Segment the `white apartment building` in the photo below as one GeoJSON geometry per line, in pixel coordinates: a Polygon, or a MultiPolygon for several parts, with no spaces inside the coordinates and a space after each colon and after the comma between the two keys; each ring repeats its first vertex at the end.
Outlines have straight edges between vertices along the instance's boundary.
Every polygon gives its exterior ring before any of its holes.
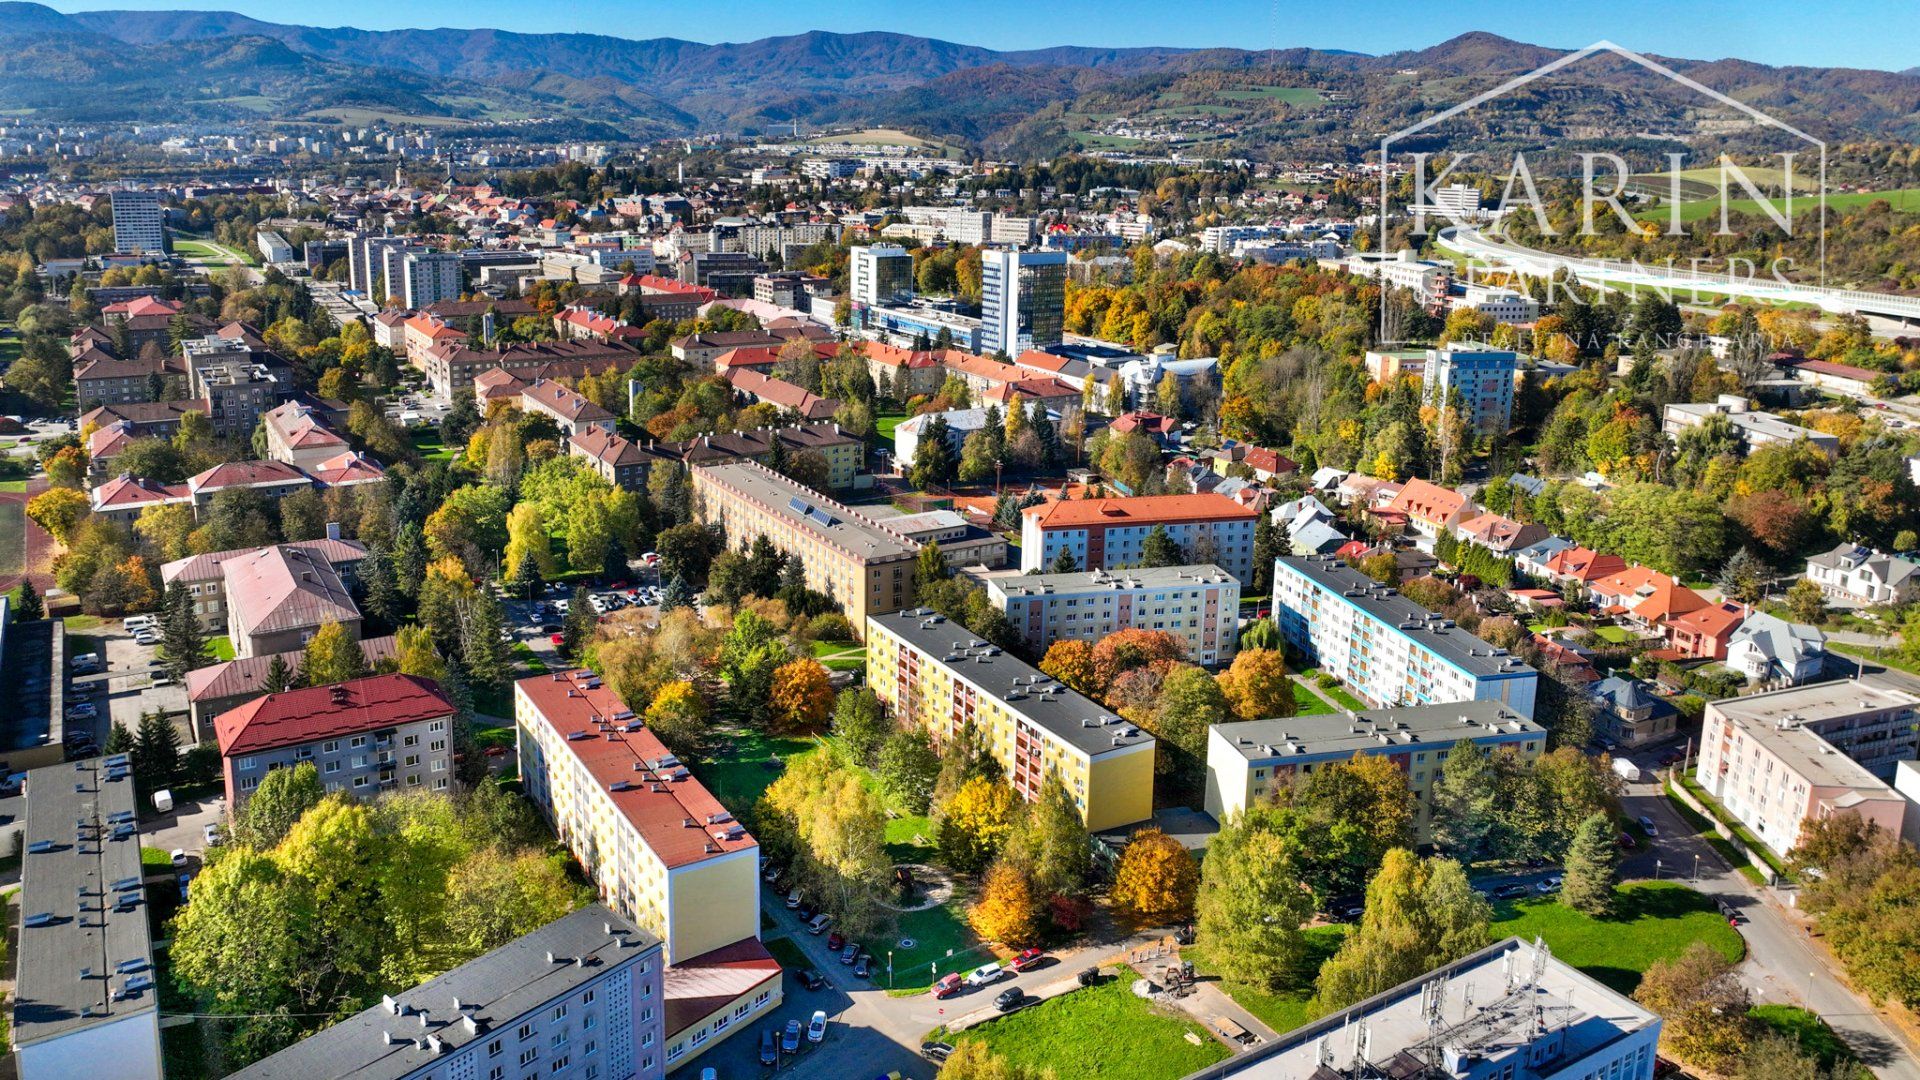
{"type": "Polygon", "coordinates": [[[1362,277],[1380,280],[1388,286],[1411,290],[1422,304],[1435,305],[1447,296],[1452,278],[1451,266],[1418,260],[1410,249],[1391,254],[1356,253],[1347,257],[1343,265],[1349,272],[1362,277]]]}
{"type": "Polygon", "coordinates": [[[1898,762],[1915,757],[1915,707],[1920,697],[1856,679],[1709,702],[1704,714],[1697,776],[1701,785],[1777,854],[1784,857],[1798,842],[1804,822],[1850,811],[1899,835],[1905,812],[1905,800],[1889,784],[1898,762]]]}
{"type": "Polygon", "coordinates": [[[1236,649],[1240,582],[1215,564],[1200,564],[1141,569],[995,577],[986,582],[989,601],[1006,615],[1014,630],[1038,654],[1058,640],[1096,641],[1122,629],[1161,630],[1182,639],[1192,662],[1210,666],[1230,661],[1236,649]]]}
{"type": "Polygon", "coordinates": [[[1136,567],[1144,560],[1143,544],[1155,527],[1163,528],[1189,561],[1216,564],[1242,582],[1251,576],[1253,530],[1260,513],[1223,495],[1209,493],[1088,500],[1058,500],[1025,509],[1022,513],[1022,570],[1047,572],[1064,553],[1082,570],[1136,567]]]}
{"type": "Polygon", "coordinates": [[[1538,673],[1518,658],[1482,640],[1329,555],[1278,557],[1274,570],[1273,612],[1283,637],[1309,660],[1376,706],[1425,705],[1464,701],[1497,701],[1527,719],[1534,717],[1538,673]]]}
{"type": "Polygon", "coordinates": [[[1465,286],[1464,304],[1479,313],[1493,318],[1498,324],[1529,324],[1537,320],[1540,314],[1540,303],[1529,295],[1510,288],[1471,283],[1465,286]]]}
{"type": "Polygon", "coordinates": [[[1803,439],[1832,459],[1839,450],[1839,439],[1835,436],[1793,424],[1772,413],[1750,409],[1744,395],[1722,393],[1713,403],[1676,403],[1666,405],[1663,411],[1663,432],[1676,440],[1686,430],[1704,425],[1713,417],[1724,417],[1740,442],[1743,452],[1771,445],[1791,444],[1803,439]]]}
{"type": "Polygon", "coordinates": [[[422,252],[409,253],[401,263],[401,285],[399,296],[402,306],[410,310],[419,310],[439,302],[459,299],[464,288],[461,260],[456,252],[422,252]]]}
{"type": "Polygon", "coordinates": [[[912,295],[914,287],[914,263],[912,255],[903,247],[890,244],[875,244],[850,248],[849,281],[849,299],[854,304],[877,305],[891,304],[912,295]]]}
{"type": "Polygon", "coordinates": [[[160,254],[166,251],[165,240],[164,213],[158,192],[149,190],[120,190],[112,193],[110,197],[114,235],[115,252],[119,254],[160,254]]]}

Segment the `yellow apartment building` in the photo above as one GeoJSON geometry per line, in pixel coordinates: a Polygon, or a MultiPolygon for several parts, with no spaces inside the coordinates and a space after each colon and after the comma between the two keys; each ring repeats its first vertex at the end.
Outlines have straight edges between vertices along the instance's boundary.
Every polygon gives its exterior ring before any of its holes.
{"type": "Polygon", "coordinates": [[[1147,820],[1153,813],[1154,738],[1027,664],[978,639],[965,627],[928,610],[912,609],[867,617],[868,684],[895,715],[922,725],[940,743],[970,719],[987,742],[1015,790],[1028,800],[1035,799],[1048,772],[1058,773],[1081,810],[1089,830],[1099,832],[1147,820]]]}

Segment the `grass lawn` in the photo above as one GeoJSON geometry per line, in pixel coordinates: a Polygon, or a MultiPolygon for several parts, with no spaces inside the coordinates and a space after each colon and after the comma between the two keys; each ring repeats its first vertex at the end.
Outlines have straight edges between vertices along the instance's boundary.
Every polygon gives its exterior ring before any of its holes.
{"type": "Polygon", "coordinates": [[[409,437],[415,449],[425,461],[443,461],[451,463],[456,458],[456,450],[445,446],[437,428],[422,428],[411,431],[409,437]]]}
{"type": "Polygon", "coordinates": [[[875,984],[899,992],[918,992],[930,987],[938,977],[956,971],[968,971],[994,959],[990,948],[979,941],[965,921],[966,899],[958,894],[948,904],[900,915],[894,933],[887,939],[864,943],[876,959],[875,984]],[[886,968],[888,950],[892,951],[893,974],[890,987],[886,968]],[[900,949],[897,943],[910,937],[916,943],[912,949],[900,949]]]}
{"type": "Polygon", "coordinates": [[[698,766],[695,770],[698,777],[723,805],[736,815],[747,813],[765,790],[780,774],[789,759],[818,750],[819,744],[813,740],[772,736],[753,730],[744,730],[735,734],[729,744],[718,751],[715,761],[698,766]]]}
{"type": "Polygon", "coordinates": [[[23,504],[15,502],[0,504],[0,574],[16,574],[24,570],[26,554],[25,533],[26,518],[23,504]]]}
{"type": "Polygon", "coordinates": [[[28,482],[24,479],[13,479],[11,480],[0,480],[0,492],[15,493],[25,493],[28,482]]]}
{"type": "Polygon", "coordinates": [[[909,418],[908,414],[902,413],[890,413],[875,416],[874,421],[875,434],[874,438],[883,445],[890,447],[894,444],[895,430],[899,424],[909,418]]]}
{"type": "Polygon", "coordinates": [[[762,940],[768,950],[780,963],[784,970],[797,976],[799,972],[814,967],[814,964],[791,938],[784,937],[762,940]]]}
{"type": "Polygon", "coordinates": [[[1304,716],[1328,714],[1335,712],[1335,707],[1313,690],[1298,681],[1293,681],[1293,694],[1296,707],[1295,715],[1304,716]]]}
{"type": "Polygon", "coordinates": [[[1632,640],[1631,636],[1625,629],[1615,626],[1601,626],[1593,628],[1592,632],[1595,637],[1612,644],[1623,645],[1632,640]]]}
{"type": "Polygon", "coordinates": [[[1617,889],[1618,915],[1602,921],[1576,912],[1549,898],[1494,903],[1493,937],[1543,938],[1556,958],[1569,963],[1621,993],[1630,995],[1651,963],[1679,956],[1694,941],[1702,941],[1735,962],[1744,954],[1744,942],[1719,914],[1711,898],[1675,882],[1634,882],[1617,889]]]}
{"type": "MultiPolygon", "coordinates": [[[[1235,1001],[1277,1032],[1284,1033],[1318,1018],[1318,1012],[1312,1006],[1312,985],[1275,993],[1222,979],[1222,987],[1235,1001]]],[[[1343,925],[1311,926],[1304,930],[1309,950],[1308,966],[1315,971],[1338,950],[1349,928],[1343,925]]],[[[1183,951],[1183,958],[1192,961],[1200,974],[1212,974],[1216,970],[1201,947],[1192,947],[1183,951]]]]}
{"type": "MultiPolygon", "coordinates": [[[[1859,209],[1876,200],[1884,199],[1897,210],[1911,213],[1920,212],[1920,187],[1871,192],[1830,194],[1826,200],[1827,209],[1837,211],[1859,209]]],[[[1688,223],[1710,217],[1717,219],[1720,209],[1719,198],[1714,197],[1683,202],[1678,207],[1681,222],[1688,223]]],[[[1763,214],[1759,201],[1741,198],[1727,200],[1728,213],[1763,214]]],[[[1801,194],[1793,200],[1794,214],[1811,213],[1819,206],[1816,194],[1801,194]]],[[[1641,220],[1668,221],[1671,210],[1668,206],[1661,206],[1635,214],[1641,220]]],[[[1772,197],[1767,201],[1779,212],[1786,213],[1786,200],[1782,197],[1772,197]]]]}
{"type": "Polygon", "coordinates": [[[140,849],[142,872],[147,873],[170,871],[172,864],[169,852],[162,849],[144,846],[140,849]]]}
{"type": "Polygon", "coordinates": [[[229,661],[235,659],[235,652],[230,639],[226,634],[208,639],[207,645],[217,661],[229,661]]]}
{"type": "Polygon", "coordinates": [[[540,655],[532,650],[530,646],[523,642],[515,642],[509,650],[512,657],[520,666],[526,675],[538,675],[548,673],[548,667],[540,655]]]}
{"type": "Polygon", "coordinates": [[[68,634],[81,633],[100,628],[104,622],[99,616],[87,615],[66,616],[62,621],[68,634]]]}
{"type": "Polygon", "coordinates": [[[959,1035],[959,1039],[982,1042],[1010,1063],[1032,1070],[1051,1069],[1056,1076],[1088,1080],[1172,1080],[1229,1057],[1230,1051],[1205,1032],[1199,1024],[1164,1013],[1131,994],[1127,980],[1114,978],[988,1022],[959,1035]],[[1200,1037],[1198,1046],[1187,1040],[1188,1032],[1200,1037]]]}
{"type": "MultiPolygon", "coordinates": [[[[1815,1056],[1823,1069],[1831,1069],[1838,1063],[1854,1060],[1851,1050],[1817,1014],[1795,1006],[1778,1004],[1752,1006],[1748,1015],[1774,1031],[1793,1037],[1802,1051],[1815,1056]]],[[[1872,1076],[1863,1067],[1857,1070],[1861,1076],[1872,1076]]]]}
{"type": "Polygon", "coordinates": [[[811,647],[813,656],[821,662],[823,666],[830,670],[862,670],[866,663],[865,647],[856,642],[838,642],[814,641],[811,647]]]}

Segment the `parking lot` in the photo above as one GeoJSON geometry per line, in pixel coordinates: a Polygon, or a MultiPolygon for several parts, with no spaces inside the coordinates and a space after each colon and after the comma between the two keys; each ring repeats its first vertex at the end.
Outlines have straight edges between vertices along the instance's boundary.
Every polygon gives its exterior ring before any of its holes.
{"type": "Polygon", "coordinates": [[[106,670],[93,674],[73,674],[69,684],[67,730],[74,735],[85,733],[96,745],[104,746],[108,730],[113,723],[123,724],[129,731],[136,729],[143,714],[159,710],[174,720],[184,746],[192,744],[185,688],[168,683],[158,669],[154,646],[139,644],[120,622],[105,622],[84,632],[85,648],[70,648],[69,657],[92,650],[102,657],[106,670]]]}

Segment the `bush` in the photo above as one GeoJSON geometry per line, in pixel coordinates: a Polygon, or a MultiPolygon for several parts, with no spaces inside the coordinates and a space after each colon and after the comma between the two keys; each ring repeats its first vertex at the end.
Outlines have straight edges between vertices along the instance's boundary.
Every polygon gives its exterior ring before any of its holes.
{"type": "Polygon", "coordinates": [[[854,635],[850,622],[845,615],[837,612],[832,612],[815,616],[808,626],[812,639],[822,641],[853,641],[854,635]]]}

